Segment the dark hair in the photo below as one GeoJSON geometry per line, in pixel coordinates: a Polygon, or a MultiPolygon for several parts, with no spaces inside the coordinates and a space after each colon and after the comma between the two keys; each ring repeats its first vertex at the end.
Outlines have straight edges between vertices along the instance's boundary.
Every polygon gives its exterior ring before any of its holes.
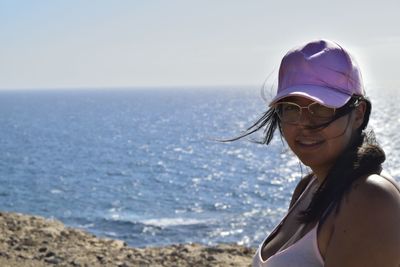
{"type": "Polygon", "coordinates": [[[278,128],[281,136],[282,136],[282,130],[278,116],[275,111],[275,109],[271,107],[255,122],[240,135],[236,137],[228,139],[221,139],[217,141],[224,142],[228,142],[235,141],[250,135],[258,131],[264,127],[264,135],[262,140],[254,141],[256,143],[269,145],[273,138],[275,130],[278,128]]]}
{"type": "Polygon", "coordinates": [[[371,102],[367,99],[363,99],[366,103],[366,110],[363,123],[359,128],[355,137],[351,143],[341,155],[329,171],[327,175],[315,193],[307,209],[301,213],[299,218],[301,222],[307,223],[325,219],[331,209],[335,208],[340,209],[340,201],[346,192],[350,190],[353,182],[362,177],[373,174],[379,174],[382,169],[382,164],[386,158],[384,151],[379,145],[376,140],[373,131],[366,132],[365,129],[368,123],[372,107],[371,102]]]}
{"type": "MultiPolygon", "coordinates": [[[[381,164],[385,161],[385,153],[376,141],[375,136],[372,130],[367,133],[365,130],[368,124],[372,106],[368,98],[355,96],[350,99],[346,105],[360,99],[366,103],[366,109],[363,122],[351,143],[339,157],[314,195],[308,207],[300,215],[299,220],[304,223],[311,222],[322,219],[329,209],[335,207],[339,208],[338,204],[346,192],[350,189],[353,182],[359,178],[367,175],[380,173],[382,168],[381,164]]],[[[275,130],[278,128],[282,137],[282,130],[279,118],[273,108],[269,108],[260,118],[243,133],[237,137],[223,141],[234,141],[247,136],[263,128],[264,128],[264,135],[262,139],[256,142],[268,145],[273,138],[275,130]]]]}

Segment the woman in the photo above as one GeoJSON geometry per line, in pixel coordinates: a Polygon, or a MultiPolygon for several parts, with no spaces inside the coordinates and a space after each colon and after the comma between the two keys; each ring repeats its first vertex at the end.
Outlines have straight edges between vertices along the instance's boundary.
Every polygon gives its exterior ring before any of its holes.
{"type": "Polygon", "coordinates": [[[254,257],[253,266],[274,267],[289,267],[293,266],[306,267],[322,266],[333,267],[387,267],[400,266],[400,190],[395,181],[383,172],[381,165],[385,158],[384,152],[374,140],[373,135],[365,133],[372,105],[365,95],[360,72],[354,60],[345,49],[333,42],[320,39],[289,51],[281,61],[277,94],[270,103],[270,108],[241,138],[265,127],[265,135],[263,143],[269,144],[277,127],[290,148],[299,159],[311,169],[312,173],[301,180],[295,189],[288,213],[271,234],[261,244],[254,257]]]}

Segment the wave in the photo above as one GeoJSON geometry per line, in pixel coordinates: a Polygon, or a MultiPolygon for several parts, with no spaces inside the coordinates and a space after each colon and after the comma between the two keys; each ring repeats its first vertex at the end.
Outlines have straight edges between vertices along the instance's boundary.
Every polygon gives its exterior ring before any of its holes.
{"type": "Polygon", "coordinates": [[[202,219],[182,218],[159,218],[157,219],[150,219],[139,221],[144,224],[157,227],[162,227],[162,228],[166,227],[177,226],[192,225],[207,224],[211,223],[211,220],[202,219]]]}
{"type": "Polygon", "coordinates": [[[209,225],[216,222],[211,219],[199,219],[178,217],[176,218],[170,218],[166,217],[164,218],[142,219],[136,219],[122,218],[119,216],[115,217],[105,218],[99,218],[94,220],[90,222],[85,221],[78,224],[81,226],[90,226],[85,228],[91,228],[95,226],[104,230],[109,228],[114,230],[119,229],[130,229],[131,231],[134,229],[141,229],[144,227],[153,227],[161,229],[178,226],[209,225]]]}

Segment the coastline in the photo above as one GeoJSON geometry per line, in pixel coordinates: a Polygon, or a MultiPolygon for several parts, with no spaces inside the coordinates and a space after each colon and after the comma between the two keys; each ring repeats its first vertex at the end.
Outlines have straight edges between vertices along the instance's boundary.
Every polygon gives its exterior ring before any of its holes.
{"type": "Polygon", "coordinates": [[[116,266],[120,267],[143,266],[250,266],[255,249],[233,244],[221,244],[214,246],[206,246],[198,244],[179,244],[161,247],[136,248],[127,246],[124,241],[97,237],[82,230],[67,227],[59,221],[36,216],[10,212],[0,212],[0,266],[40,267],[45,266],[116,266]]]}

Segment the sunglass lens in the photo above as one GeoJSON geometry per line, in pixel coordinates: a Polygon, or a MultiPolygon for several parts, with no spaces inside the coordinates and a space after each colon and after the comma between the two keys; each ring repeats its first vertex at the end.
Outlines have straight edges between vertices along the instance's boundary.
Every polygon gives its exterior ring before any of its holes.
{"type": "Polygon", "coordinates": [[[293,103],[283,102],[282,103],[278,103],[277,106],[276,110],[279,117],[282,122],[290,123],[294,123],[297,122],[300,116],[301,110],[299,106],[293,103]]]}
{"type": "Polygon", "coordinates": [[[332,118],[335,114],[335,109],[324,106],[318,103],[314,103],[309,106],[309,110],[310,112],[315,118],[328,119],[332,118]]]}

